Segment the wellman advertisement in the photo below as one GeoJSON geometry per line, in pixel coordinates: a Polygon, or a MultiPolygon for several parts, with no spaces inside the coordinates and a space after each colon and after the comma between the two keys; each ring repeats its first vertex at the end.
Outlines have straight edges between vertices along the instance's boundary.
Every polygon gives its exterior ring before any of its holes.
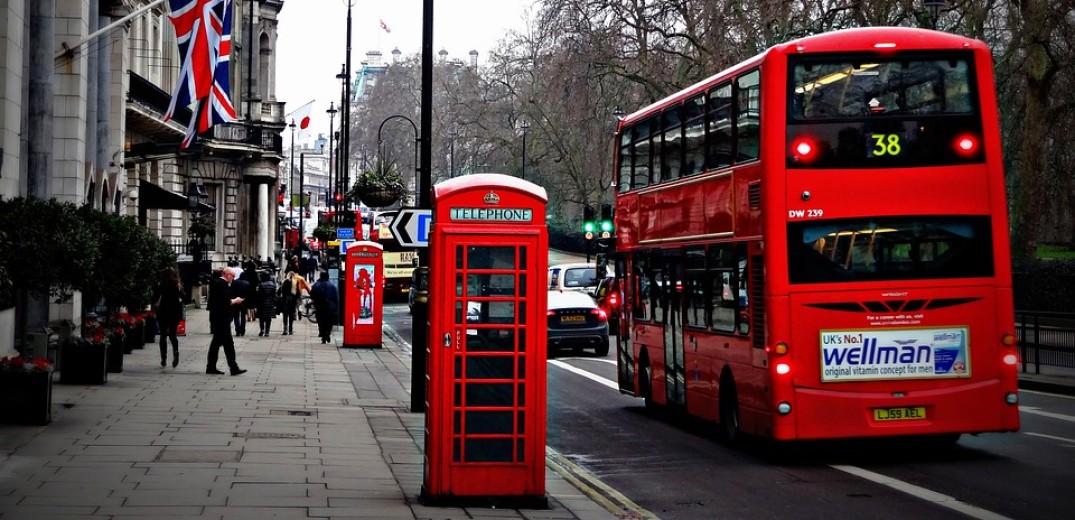
{"type": "Polygon", "coordinates": [[[854,330],[824,330],[820,332],[822,382],[933,378],[964,378],[970,376],[968,337],[968,327],[947,327],[943,328],[917,328],[854,330]]]}

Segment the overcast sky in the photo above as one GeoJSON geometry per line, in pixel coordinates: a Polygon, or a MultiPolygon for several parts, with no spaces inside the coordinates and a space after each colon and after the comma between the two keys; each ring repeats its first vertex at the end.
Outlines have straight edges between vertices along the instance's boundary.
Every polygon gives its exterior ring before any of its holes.
{"type": "MultiPolygon", "coordinates": [[[[339,104],[342,83],[336,77],[346,59],[347,0],[285,0],[278,22],[276,89],[276,101],[286,102],[285,110],[288,114],[314,99],[311,119],[312,135],[327,134],[329,126],[328,110],[330,102],[339,104]]],[[[469,51],[478,50],[480,63],[509,30],[523,30],[525,11],[531,10],[536,0],[434,0],[434,53],[447,49],[449,58],[469,59],[469,51]]],[[[353,75],[359,71],[368,51],[380,50],[386,62],[391,60],[391,51],[397,47],[404,56],[420,54],[422,44],[422,18],[423,0],[350,0],[352,24],[351,67],[353,75]]],[[[290,133],[284,131],[285,148],[290,146],[290,133]]]]}

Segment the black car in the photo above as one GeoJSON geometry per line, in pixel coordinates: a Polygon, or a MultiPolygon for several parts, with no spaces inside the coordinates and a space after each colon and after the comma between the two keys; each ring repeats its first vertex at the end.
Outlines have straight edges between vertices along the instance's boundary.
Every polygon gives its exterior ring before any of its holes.
{"type": "Polygon", "coordinates": [[[575,351],[580,351],[584,348],[593,348],[597,356],[606,356],[609,351],[609,333],[608,316],[594,301],[588,294],[575,291],[557,291],[548,292],[547,320],[548,334],[548,347],[550,358],[555,351],[569,348],[575,351]]]}

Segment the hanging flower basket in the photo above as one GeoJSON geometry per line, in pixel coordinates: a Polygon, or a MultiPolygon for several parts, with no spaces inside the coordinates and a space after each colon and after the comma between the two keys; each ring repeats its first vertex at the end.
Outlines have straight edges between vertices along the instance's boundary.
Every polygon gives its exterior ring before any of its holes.
{"type": "Polygon", "coordinates": [[[368,186],[356,186],[356,194],[361,202],[367,206],[373,208],[390,206],[399,202],[403,195],[401,190],[394,186],[379,186],[372,185],[368,186]]]}

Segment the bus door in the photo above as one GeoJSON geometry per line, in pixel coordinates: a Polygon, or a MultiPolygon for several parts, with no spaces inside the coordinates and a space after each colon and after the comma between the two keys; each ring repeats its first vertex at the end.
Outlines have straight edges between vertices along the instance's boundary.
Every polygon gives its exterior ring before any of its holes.
{"type": "Polygon", "coordinates": [[[630,269],[623,255],[619,255],[616,264],[616,272],[620,277],[617,283],[621,293],[621,303],[619,309],[619,326],[616,332],[618,378],[619,388],[623,390],[633,389],[633,383],[635,375],[634,353],[632,341],[635,306],[631,302],[635,302],[638,295],[636,287],[638,277],[631,266],[630,269]]]}
{"type": "Polygon", "coordinates": [[[685,369],[681,304],[682,296],[682,276],[680,272],[681,261],[678,250],[666,252],[658,275],[662,289],[661,296],[663,300],[661,313],[658,317],[663,328],[663,335],[666,395],[668,405],[685,406],[685,369]]]}

